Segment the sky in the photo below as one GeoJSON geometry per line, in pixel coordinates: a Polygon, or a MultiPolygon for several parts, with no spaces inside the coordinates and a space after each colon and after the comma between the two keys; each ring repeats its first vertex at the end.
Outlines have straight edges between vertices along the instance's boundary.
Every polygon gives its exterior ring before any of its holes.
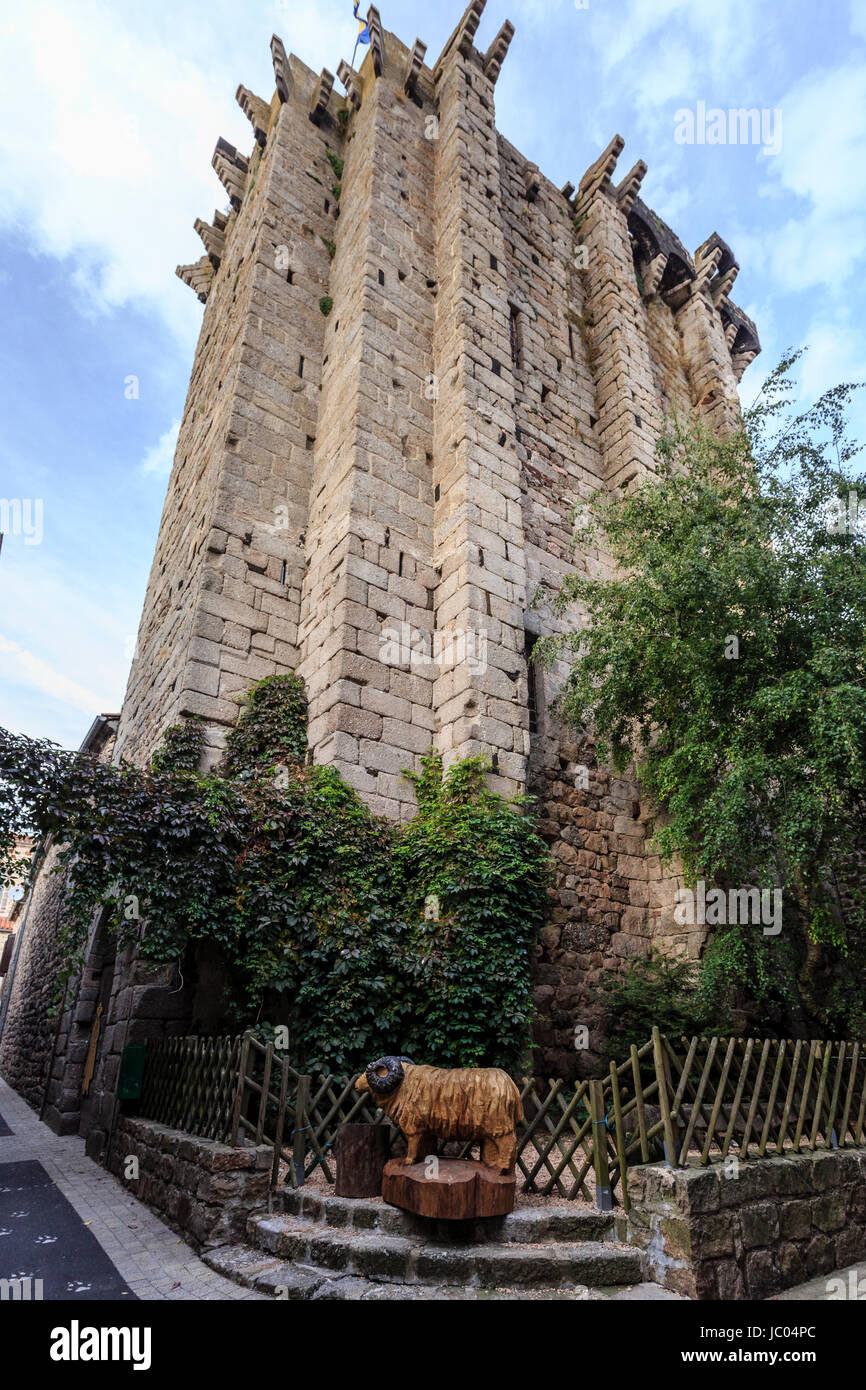
{"type": "MultiPolygon", "coordinates": [[[[268,42],[273,32],[316,71],[351,58],[355,32],[351,0],[112,0],[0,1],[0,305],[0,511],[7,502],[7,531],[0,554],[0,726],[75,748],[98,713],[120,709],[203,308],[173,270],[203,254],[193,223],[227,201],[209,161],[218,135],[249,153],[252,131],[233,98],[239,81],[269,101],[274,85],[268,42]]],[[[797,382],[803,404],[841,380],[866,380],[866,1],[684,0],[488,0],[475,45],[485,49],[507,17],[517,30],[495,91],[498,129],[557,184],[576,183],[617,131],[625,140],[620,176],[640,157],[649,165],[641,194],[693,252],[714,230],[729,242],[742,268],[732,297],[756,321],[764,350],[742,380],[746,402],[787,347],[808,347],[797,382]],[[761,143],[683,143],[684,113],[733,108],[758,108],[777,138],[761,143]]],[[[433,62],[462,12],[461,0],[380,0],[383,25],[409,44],[420,36],[433,62]]],[[[854,415],[857,434],[866,435],[866,404],[854,415]]]]}

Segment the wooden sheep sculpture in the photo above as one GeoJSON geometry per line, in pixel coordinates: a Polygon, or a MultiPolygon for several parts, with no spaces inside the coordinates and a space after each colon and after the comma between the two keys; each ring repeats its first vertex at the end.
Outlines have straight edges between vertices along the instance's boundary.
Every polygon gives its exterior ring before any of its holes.
{"type": "Polygon", "coordinates": [[[505,1175],[513,1171],[516,1160],[515,1125],[524,1118],[518,1088],[506,1072],[497,1068],[465,1068],[450,1070],[415,1064],[405,1057],[384,1056],[369,1064],[355,1084],[356,1091],[368,1091],[387,1116],[401,1129],[409,1145],[404,1164],[411,1165],[435,1151],[435,1141],[481,1142],[481,1160],[505,1175]]]}

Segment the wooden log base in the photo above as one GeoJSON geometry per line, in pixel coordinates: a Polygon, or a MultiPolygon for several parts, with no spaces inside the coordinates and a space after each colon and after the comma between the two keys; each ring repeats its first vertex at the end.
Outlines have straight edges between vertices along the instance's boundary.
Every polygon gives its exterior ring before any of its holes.
{"type": "Polygon", "coordinates": [[[334,1144],[336,1167],[335,1195],[353,1198],[365,1198],[379,1196],[382,1190],[382,1173],[390,1151],[390,1130],[386,1124],[353,1123],[345,1122],[338,1127],[334,1144]]]}
{"type": "Polygon", "coordinates": [[[503,1175],[487,1165],[477,1161],[461,1159],[438,1159],[438,1171],[435,1176],[430,1171],[428,1159],[408,1166],[400,1160],[391,1160],[385,1165],[382,1183],[382,1196],[387,1203],[431,1219],[462,1220],[506,1215],[513,1210],[516,1190],[515,1173],[503,1175]]]}

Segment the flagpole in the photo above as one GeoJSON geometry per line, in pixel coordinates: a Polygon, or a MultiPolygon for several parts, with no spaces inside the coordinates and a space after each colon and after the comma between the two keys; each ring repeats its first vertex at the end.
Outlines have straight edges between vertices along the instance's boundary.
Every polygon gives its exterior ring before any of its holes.
{"type": "Polygon", "coordinates": [[[358,44],[360,40],[360,33],[356,39],[355,46],[353,52],[353,56],[351,65],[354,69],[355,54],[356,55],[358,44]]]}

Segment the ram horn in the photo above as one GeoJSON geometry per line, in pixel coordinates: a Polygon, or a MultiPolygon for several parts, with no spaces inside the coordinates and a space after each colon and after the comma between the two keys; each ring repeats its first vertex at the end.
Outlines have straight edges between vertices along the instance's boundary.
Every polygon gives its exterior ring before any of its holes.
{"type": "Polygon", "coordinates": [[[403,1066],[400,1058],[393,1056],[383,1056],[368,1065],[365,1071],[365,1076],[371,1092],[376,1095],[386,1096],[395,1091],[404,1078],[403,1066]],[[385,1075],[380,1074],[381,1068],[385,1068],[385,1075]]]}

